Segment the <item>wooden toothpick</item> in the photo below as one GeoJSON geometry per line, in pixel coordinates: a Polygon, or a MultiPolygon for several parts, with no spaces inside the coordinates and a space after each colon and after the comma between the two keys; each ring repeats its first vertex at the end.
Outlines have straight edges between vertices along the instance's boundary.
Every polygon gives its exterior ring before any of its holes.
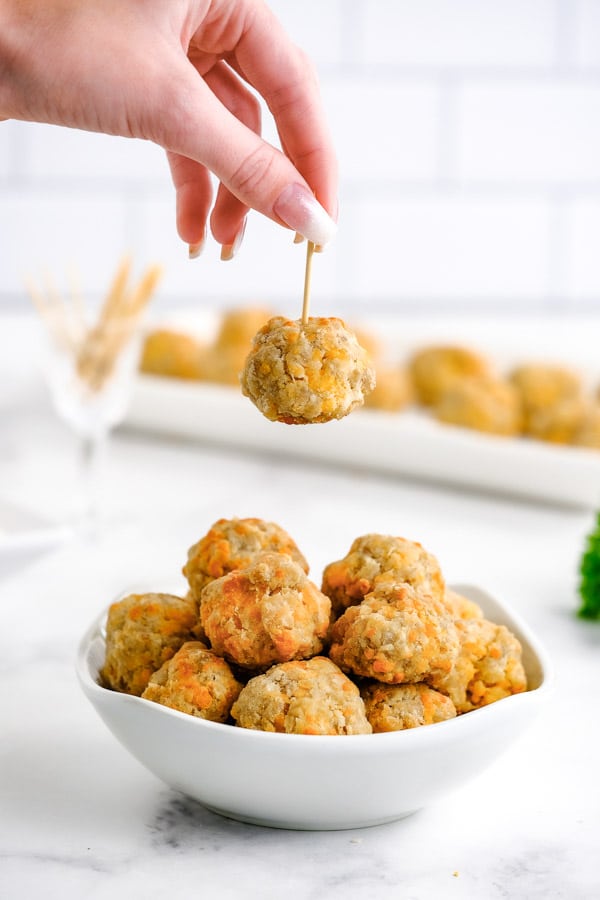
{"type": "Polygon", "coordinates": [[[307,241],[307,250],[305,270],[304,291],[303,297],[302,320],[301,319],[303,325],[307,324],[309,316],[310,293],[312,264],[312,259],[315,247],[314,243],[310,241],[307,241]]]}

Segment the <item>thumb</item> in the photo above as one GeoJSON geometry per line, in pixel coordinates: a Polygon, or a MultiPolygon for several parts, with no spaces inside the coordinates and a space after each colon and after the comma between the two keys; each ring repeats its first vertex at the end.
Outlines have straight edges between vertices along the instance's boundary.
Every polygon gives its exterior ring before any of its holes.
{"type": "Polygon", "coordinates": [[[171,81],[168,101],[163,100],[159,115],[160,126],[156,139],[163,147],[206,166],[234,196],[247,206],[301,234],[316,244],[325,245],[335,236],[337,225],[317,200],[306,181],[286,156],[246,126],[222,104],[191,65],[174,92],[175,79],[171,81]]]}

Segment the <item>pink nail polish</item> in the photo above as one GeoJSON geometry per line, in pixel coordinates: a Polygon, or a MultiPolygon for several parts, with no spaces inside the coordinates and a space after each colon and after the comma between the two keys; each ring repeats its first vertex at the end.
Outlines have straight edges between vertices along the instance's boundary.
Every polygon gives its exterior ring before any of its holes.
{"type": "Polygon", "coordinates": [[[324,245],[333,239],[337,230],[337,225],[315,198],[310,191],[300,184],[287,185],[274,204],[273,211],[286,225],[312,242],[319,245],[324,245]]]}

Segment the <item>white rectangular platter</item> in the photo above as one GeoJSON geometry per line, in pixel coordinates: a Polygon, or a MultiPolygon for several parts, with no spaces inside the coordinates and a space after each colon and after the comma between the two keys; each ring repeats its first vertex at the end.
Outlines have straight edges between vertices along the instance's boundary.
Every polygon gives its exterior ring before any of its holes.
{"type": "Polygon", "coordinates": [[[419,410],[410,410],[400,413],[358,410],[343,420],[315,426],[289,426],[265,420],[248,399],[234,388],[149,376],[138,376],[126,424],[130,427],[160,434],[178,436],[265,453],[313,460],[339,466],[361,468],[390,475],[420,479],[581,508],[600,508],[600,455],[598,451],[552,445],[523,438],[501,438],[438,423],[419,410]]]}

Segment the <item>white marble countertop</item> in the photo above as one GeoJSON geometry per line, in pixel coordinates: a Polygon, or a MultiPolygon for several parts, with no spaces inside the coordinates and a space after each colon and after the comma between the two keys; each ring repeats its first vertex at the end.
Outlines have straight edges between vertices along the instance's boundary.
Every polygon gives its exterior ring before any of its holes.
{"type": "MultiPolygon", "coordinates": [[[[289,462],[123,432],[114,437],[105,477],[106,528],[94,542],[75,537],[41,551],[0,551],[0,896],[3,900],[178,897],[259,898],[436,900],[444,898],[575,900],[600,897],[600,777],[597,765],[600,742],[600,628],[575,618],[578,559],[593,514],[443,489],[394,478],[289,462]],[[253,515],[279,522],[296,538],[315,571],[344,553],[355,535],[369,531],[401,534],[420,541],[438,557],[448,580],[478,583],[514,606],[547,647],[557,672],[553,698],[523,738],[473,782],[409,818],[388,825],[356,831],[314,833],[270,830],[223,819],[160,783],[116,742],[81,693],[73,672],[78,639],[93,617],[117,592],[136,583],[163,584],[178,576],[187,548],[220,516],[253,515]]],[[[38,514],[64,522],[72,511],[76,460],[74,439],[51,415],[36,379],[28,374],[31,355],[27,326],[0,318],[0,501],[22,504],[38,514]]]]}

